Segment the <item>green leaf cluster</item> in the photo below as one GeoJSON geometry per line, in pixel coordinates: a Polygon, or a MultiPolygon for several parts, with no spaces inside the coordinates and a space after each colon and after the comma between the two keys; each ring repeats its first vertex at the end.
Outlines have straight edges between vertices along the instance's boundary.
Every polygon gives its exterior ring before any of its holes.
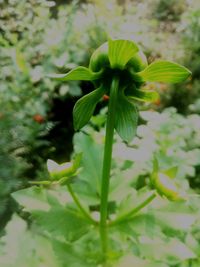
{"type": "Polygon", "coordinates": [[[191,74],[189,70],[176,63],[168,61],[159,61],[152,63],[148,66],[144,57],[138,47],[133,41],[127,40],[111,40],[111,39],[99,47],[92,55],[90,61],[89,68],[82,67],[78,67],[65,74],[52,75],[55,79],[63,81],[76,80],[83,80],[92,81],[98,88],[80,99],[76,103],[73,111],[74,125],[75,130],[78,130],[85,126],[90,119],[94,111],[97,104],[104,94],[109,94],[112,82],[117,76],[119,80],[119,88],[117,104],[117,110],[115,122],[115,128],[117,132],[124,141],[129,142],[135,136],[137,124],[137,112],[133,100],[135,99],[143,101],[155,101],[158,96],[156,92],[149,92],[144,90],[140,90],[140,88],[144,82],[151,81],[175,83],[183,81],[188,78],[191,74]]]}

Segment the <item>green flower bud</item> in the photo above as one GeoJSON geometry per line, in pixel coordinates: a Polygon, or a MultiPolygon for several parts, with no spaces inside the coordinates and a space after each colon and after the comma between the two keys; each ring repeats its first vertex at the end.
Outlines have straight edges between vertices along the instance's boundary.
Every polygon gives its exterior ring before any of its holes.
{"type": "Polygon", "coordinates": [[[50,159],[47,160],[47,168],[49,173],[52,180],[59,180],[63,178],[69,178],[77,174],[80,163],[81,158],[82,154],[81,153],[76,155],[72,162],[67,162],[60,164],[59,164],[54,161],[50,159]]]}
{"type": "Polygon", "coordinates": [[[51,180],[58,180],[64,177],[68,177],[72,175],[74,172],[73,164],[72,162],[68,162],[60,164],[58,164],[52,160],[50,159],[48,159],[47,162],[47,168],[51,178],[53,179],[51,180]]]}

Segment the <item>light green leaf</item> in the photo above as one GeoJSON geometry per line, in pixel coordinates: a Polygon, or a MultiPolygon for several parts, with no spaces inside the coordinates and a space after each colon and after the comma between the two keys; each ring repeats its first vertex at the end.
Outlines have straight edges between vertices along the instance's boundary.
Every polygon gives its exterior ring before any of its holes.
{"type": "Polygon", "coordinates": [[[125,40],[109,40],[108,45],[108,55],[111,67],[112,68],[117,68],[124,69],[124,68],[127,63],[134,55],[139,50],[137,46],[133,41],[125,40]]]}
{"type": "Polygon", "coordinates": [[[101,72],[92,72],[90,69],[80,66],[72,70],[65,74],[53,74],[48,76],[57,80],[63,81],[80,80],[92,81],[97,79],[101,76],[101,72]]]}
{"type": "Polygon", "coordinates": [[[180,230],[185,231],[183,230],[187,231],[195,221],[196,220],[196,216],[194,214],[185,212],[173,211],[175,212],[165,211],[156,211],[155,210],[154,215],[157,216],[157,219],[161,226],[166,227],[164,228],[169,228],[180,231],[180,230]]]}
{"type": "Polygon", "coordinates": [[[33,210],[32,215],[36,223],[43,231],[47,231],[52,237],[53,238],[65,238],[66,240],[73,241],[80,238],[83,235],[87,232],[90,226],[87,221],[85,221],[83,217],[76,210],[60,206],[60,207],[56,208],[56,207],[52,208],[51,210],[47,212],[41,211],[34,211],[33,210]]]}
{"type": "Polygon", "coordinates": [[[131,255],[127,255],[121,258],[117,265],[114,266],[117,267],[131,267],[135,266],[140,267],[167,267],[167,265],[161,262],[157,262],[153,261],[145,260],[130,254],[131,255]]]}
{"type": "Polygon", "coordinates": [[[149,212],[150,213],[156,217],[157,223],[161,226],[163,230],[169,229],[173,229],[173,231],[189,231],[189,228],[194,224],[197,219],[197,214],[195,209],[193,210],[190,206],[185,203],[181,203],[175,202],[177,203],[172,202],[168,203],[164,202],[161,205],[161,201],[159,204],[160,206],[155,211],[155,209],[149,212]]]}
{"type": "Polygon", "coordinates": [[[124,93],[120,93],[118,97],[116,110],[115,119],[115,128],[117,132],[122,139],[127,142],[129,142],[132,140],[136,133],[138,117],[138,113],[135,106],[127,100],[127,98],[122,94],[124,93]]]}
{"type": "Polygon", "coordinates": [[[102,162],[103,156],[103,146],[95,142],[91,135],[87,135],[81,132],[74,134],[74,142],[75,152],[78,153],[83,152],[82,156],[81,163],[82,170],[78,176],[78,181],[74,184],[76,192],[78,192],[85,200],[89,201],[89,204],[96,204],[100,201],[101,181],[102,162]]]}
{"type": "Polygon", "coordinates": [[[159,99],[159,95],[156,91],[142,90],[135,89],[133,93],[134,94],[129,97],[128,98],[130,102],[131,102],[135,100],[137,100],[147,102],[153,102],[159,99]]]}
{"type": "Polygon", "coordinates": [[[46,188],[35,186],[33,186],[28,188],[20,190],[16,192],[12,193],[12,197],[23,207],[25,211],[27,211],[31,213],[34,211],[43,211],[48,212],[51,208],[52,207],[59,207],[66,204],[67,203],[72,200],[71,199],[67,191],[61,188],[58,190],[57,188],[57,191],[49,189],[50,190],[44,189],[46,188]]]}
{"type": "Polygon", "coordinates": [[[189,248],[182,242],[176,238],[169,238],[165,240],[163,240],[160,238],[149,238],[144,236],[139,239],[140,252],[141,250],[142,256],[143,256],[153,260],[161,260],[166,263],[172,265],[178,264],[182,261],[196,258],[196,256],[193,251],[189,248]]]}
{"type": "Polygon", "coordinates": [[[88,262],[88,258],[86,255],[82,255],[82,253],[80,253],[80,249],[75,247],[68,243],[66,243],[56,240],[54,240],[53,244],[53,248],[57,257],[59,263],[59,267],[61,266],[64,267],[68,267],[72,266],[73,267],[92,267],[95,265],[88,262]]]}
{"type": "Polygon", "coordinates": [[[79,99],[76,103],[73,110],[73,117],[75,131],[80,129],[87,124],[93,114],[93,113],[98,102],[104,94],[105,92],[103,88],[99,88],[95,90],[79,99]]]}
{"type": "Polygon", "coordinates": [[[182,82],[186,80],[191,74],[191,72],[186,68],[176,63],[168,61],[156,61],[151,64],[145,69],[141,72],[137,73],[143,80],[144,81],[150,81],[154,82],[155,81],[159,82],[174,83],[182,82]]]}
{"type": "Polygon", "coordinates": [[[39,187],[34,186],[29,188],[20,190],[16,192],[12,193],[12,197],[21,205],[23,206],[25,210],[30,212],[34,210],[39,210],[48,211],[50,208],[50,206],[47,200],[47,197],[46,190],[43,189],[39,187]]]}
{"type": "Polygon", "coordinates": [[[34,234],[28,226],[25,221],[22,220],[18,215],[14,214],[5,229],[6,234],[1,238],[0,243],[0,262],[2,267],[40,267],[44,266],[53,267],[58,267],[58,262],[55,255],[51,244],[49,240],[43,236],[34,234]]]}

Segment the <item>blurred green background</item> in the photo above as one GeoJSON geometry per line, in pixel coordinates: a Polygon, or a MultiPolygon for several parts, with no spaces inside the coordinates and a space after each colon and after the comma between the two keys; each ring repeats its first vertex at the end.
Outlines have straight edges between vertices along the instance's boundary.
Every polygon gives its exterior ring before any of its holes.
{"type": "MultiPolygon", "coordinates": [[[[150,110],[144,119],[141,115],[138,137],[143,137],[144,143],[139,144],[141,150],[149,144],[147,155],[153,151],[154,145],[159,148],[161,161],[166,161],[164,155],[168,154],[168,165],[177,163],[182,171],[180,175],[198,194],[200,183],[200,4],[199,0],[117,0],[54,1],[38,0],[0,0],[0,135],[0,229],[1,233],[14,212],[18,212],[19,208],[11,198],[10,193],[29,186],[28,181],[43,180],[48,176],[46,168],[46,161],[49,157],[59,162],[68,161],[73,150],[72,140],[74,133],[72,122],[72,109],[77,99],[92,89],[91,83],[71,82],[63,83],[49,79],[47,74],[54,73],[63,73],[78,65],[87,66],[92,52],[109,37],[118,38],[134,39],[141,47],[150,62],[159,59],[173,60],[188,67],[193,74],[190,80],[184,83],[171,86],[160,84],[147,84],[146,88],[155,89],[161,94],[161,100],[154,103],[139,105],[139,109],[145,114],[146,110],[150,110]],[[152,135],[146,135],[142,125],[146,121],[152,130],[152,135]]],[[[104,125],[100,115],[93,118],[92,125],[98,129],[104,125]]],[[[138,188],[142,186],[147,173],[143,170],[139,175],[141,179],[137,183],[138,188]]],[[[98,114],[106,104],[102,99],[94,114],[98,114]]]]}

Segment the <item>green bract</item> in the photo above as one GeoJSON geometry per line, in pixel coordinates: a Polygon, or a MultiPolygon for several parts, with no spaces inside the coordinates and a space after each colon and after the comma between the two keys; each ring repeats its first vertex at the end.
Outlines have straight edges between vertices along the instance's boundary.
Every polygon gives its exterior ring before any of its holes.
{"type": "Polygon", "coordinates": [[[183,81],[188,78],[191,74],[189,70],[179,64],[168,61],[156,61],[149,65],[147,63],[145,55],[140,51],[138,47],[133,41],[125,40],[109,40],[109,41],[100,46],[92,55],[90,61],[89,68],[82,67],[78,67],[65,74],[59,74],[52,76],[55,78],[62,81],[75,80],[85,80],[93,82],[96,89],[78,100],[73,110],[74,126],[75,130],[78,130],[88,123],[91,117],[99,100],[101,99],[104,94],[110,94],[110,90],[113,79],[117,77],[119,81],[119,89],[117,93],[117,110],[115,118],[115,129],[123,140],[129,142],[134,136],[136,131],[138,114],[134,104],[134,100],[147,101],[154,101],[159,98],[157,92],[143,89],[140,89],[146,81],[153,81],[175,83],[183,81]]]}

